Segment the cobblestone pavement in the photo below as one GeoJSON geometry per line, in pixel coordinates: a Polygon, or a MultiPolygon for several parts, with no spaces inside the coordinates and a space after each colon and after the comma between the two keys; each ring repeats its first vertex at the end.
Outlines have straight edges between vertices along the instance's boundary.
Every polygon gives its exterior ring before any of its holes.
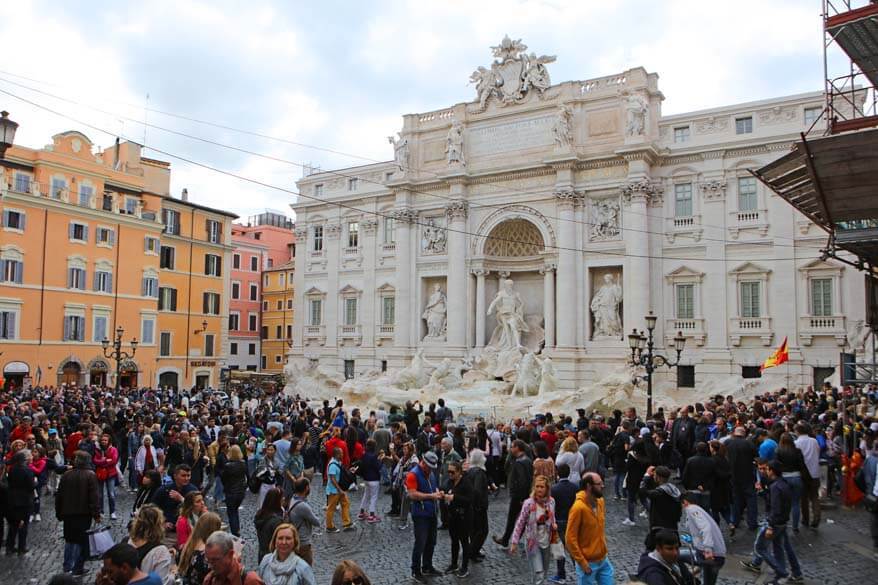
{"type": "MultiPolygon", "coordinates": [[[[852,511],[827,506],[823,511],[823,523],[818,531],[804,530],[792,539],[800,558],[808,584],[841,585],[875,583],[878,563],[871,547],[867,514],[860,510],[852,511]]],[[[315,571],[319,585],[328,585],[336,562],[347,557],[362,564],[375,585],[408,582],[412,536],[411,527],[400,531],[401,521],[382,517],[383,521],[375,525],[358,522],[355,531],[328,535],[321,532],[315,536],[315,571]]],[[[43,499],[43,521],[32,523],[29,536],[29,554],[20,557],[0,555],[0,583],[46,583],[51,575],[61,571],[63,552],[62,526],[54,519],[52,495],[43,499]]],[[[608,504],[607,533],[610,556],[616,570],[617,581],[624,582],[628,573],[635,572],[645,534],[646,518],[637,517],[637,528],[621,526],[625,508],[624,503],[609,499],[608,504]]],[[[449,576],[430,579],[434,585],[443,585],[464,581],[472,583],[501,583],[505,585],[528,585],[531,581],[529,566],[524,556],[512,557],[497,547],[489,538],[484,550],[488,557],[485,562],[472,565],[469,579],[462,580],[449,576]]],[[[768,572],[759,577],[743,570],[737,561],[747,557],[752,549],[753,534],[743,530],[733,542],[727,539],[730,555],[720,575],[720,582],[734,584],[759,584],[768,579],[768,572]]],[[[243,534],[246,541],[245,559],[248,569],[256,566],[256,537],[253,522],[255,496],[249,493],[241,511],[243,534]]],[[[492,533],[501,533],[505,522],[507,498],[502,494],[491,501],[490,521],[492,533]]],[[[133,496],[120,488],[117,503],[121,518],[112,525],[118,541],[122,539],[133,496]]],[[[441,570],[449,564],[449,537],[440,530],[434,564],[441,570]]],[[[323,500],[318,476],[312,501],[315,510],[322,511],[323,500]]],[[[99,563],[91,562],[87,566],[90,571],[82,583],[92,583],[99,563]]],[[[379,500],[379,513],[390,509],[390,497],[382,494],[379,500]]],[[[352,512],[355,516],[359,509],[360,493],[352,493],[352,512]]],[[[568,583],[575,581],[568,575],[568,583]]]]}

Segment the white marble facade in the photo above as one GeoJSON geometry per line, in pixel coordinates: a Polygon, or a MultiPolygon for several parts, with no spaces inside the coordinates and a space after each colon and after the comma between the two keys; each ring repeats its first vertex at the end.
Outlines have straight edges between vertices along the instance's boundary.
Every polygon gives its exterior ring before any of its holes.
{"type": "Polygon", "coordinates": [[[508,278],[521,299],[524,325],[520,344],[549,356],[560,385],[571,386],[597,380],[628,358],[627,332],[645,327],[644,316],[650,309],[658,315],[657,334],[661,345],[681,330],[688,340],[682,363],[695,367],[696,381],[742,373],[742,366],[758,366],[784,337],[789,337],[791,364],[767,373],[805,385],[828,372],[864,317],[864,278],[854,269],[818,256],[826,235],[753,178],[748,171],[780,157],[821,111],[824,96],[817,92],[662,117],[658,76],[638,67],[613,76],[551,85],[547,66],[555,57],[526,53],[520,42],[507,39],[494,49],[494,63],[473,73],[473,99],[439,111],[404,116],[389,162],[311,174],[299,180],[297,188],[326,202],[302,198],[292,206],[297,213],[296,305],[292,357],[313,360],[337,372],[406,367],[420,347],[430,359],[478,359],[497,327],[496,312],[487,309],[508,278]]]}

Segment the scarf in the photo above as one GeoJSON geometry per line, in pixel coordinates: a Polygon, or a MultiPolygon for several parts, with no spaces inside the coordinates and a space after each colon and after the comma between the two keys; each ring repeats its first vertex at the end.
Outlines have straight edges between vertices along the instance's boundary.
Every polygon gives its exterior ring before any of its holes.
{"type": "Polygon", "coordinates": [[[293,585],[297,582],[293,579],[295,575],[295,571],[300,559],[293,551],[284,561],[280,561],[274,552],[270,556],[268,562],[261,576],[265,585],[293,585]]]}

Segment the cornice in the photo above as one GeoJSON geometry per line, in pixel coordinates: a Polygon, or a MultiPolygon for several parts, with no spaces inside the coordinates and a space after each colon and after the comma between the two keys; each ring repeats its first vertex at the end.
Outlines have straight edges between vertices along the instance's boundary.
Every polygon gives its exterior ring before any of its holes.
{"type": "Polygon", "coordinates": [[[21,204],[60,212],[67,216],[80,216],[106,223],[113,223],[124,224],[161,233],[163,225],[159,222],[126,214],[119,214],[81,206],[43,196],[36,196],[28,194],[22,194],[9,190],[2,190],[2,199],[9,202],[13,201],[21,204]]]}

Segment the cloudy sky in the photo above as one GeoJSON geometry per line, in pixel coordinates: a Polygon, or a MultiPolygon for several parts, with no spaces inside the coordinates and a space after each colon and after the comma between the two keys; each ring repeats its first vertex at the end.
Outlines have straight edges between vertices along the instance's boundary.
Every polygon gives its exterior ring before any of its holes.
{"type": "MultiPolygon", "coordinates": [[[[34,148],[50,142],[50,135],[72,128],[81,130],[100,146],[112,144],[115,133],[142,143],[144,115],[150,124],[297,163],[288,164],[214,146],[156,128],[146,128],[145,145],[293,191],[305,163],[333,169],[393,157],[386,137],[401,127],[401,114],[433,110],[473,99],[474,89],[466,83],[473,69],[491,62],[490,48],[506,35],[523,40],[535,53],[558,55],[549,68],[554,82],[600,77],[641,65],[659,74],[666,114],[822,89],[822,39],[819,0],[686,0],[638,1],[548,0],[342,1],[300,2],[292,0],[160,0],[99,3],[83,0],[17,0],[0,21],[5,56],[0,65],[0,89],[65,114],[66,119],[2,93],[0,103],[21,126],[16,142],[34,148]],[[271,140],[186,120],[183,116],[286,140],[271,140]],[[70,117],[95,126],[107,133],[73,122],[70,117]]],[[[187,187],[192,200],[246,215],[268,208],[288,211],[293,195],[240,181],[149,150],[145,155],[172,161],[172,192],[187,187]]]]}

